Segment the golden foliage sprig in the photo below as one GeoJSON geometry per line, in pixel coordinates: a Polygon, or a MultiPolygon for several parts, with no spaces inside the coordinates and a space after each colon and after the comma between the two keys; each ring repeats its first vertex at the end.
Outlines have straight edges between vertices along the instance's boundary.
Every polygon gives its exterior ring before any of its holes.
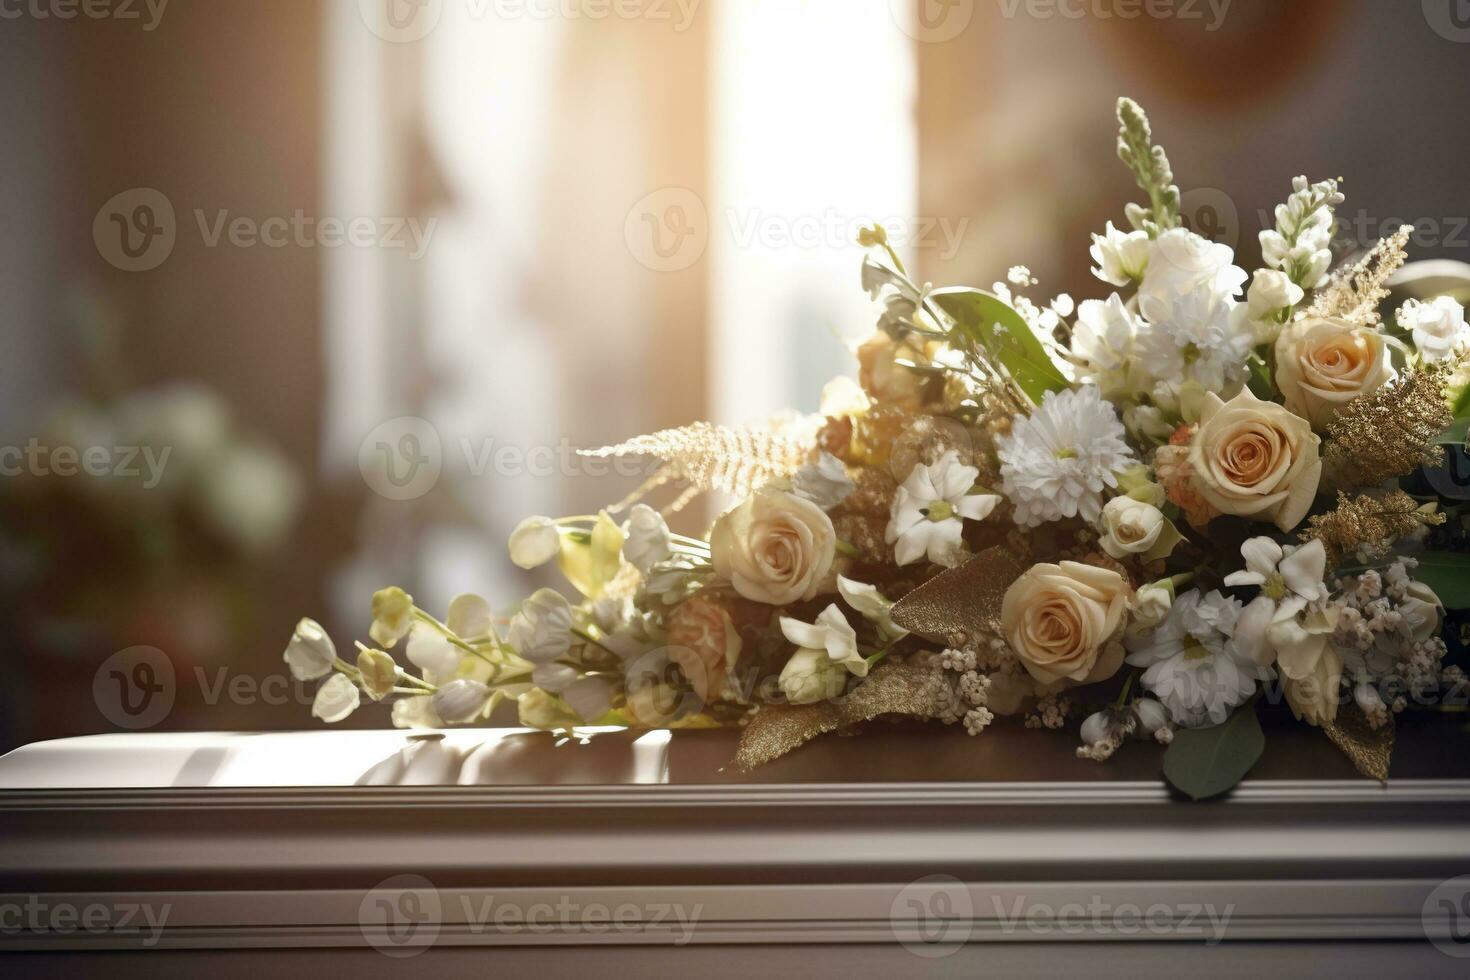
{"type": "Polygon", "coordinates": [[[1325,485],[1339,487],[1373,487],[1410,472],[1420,465],[1434,466],[1443,464],[1443,449],[1434,441],[1454,420],[1444,395],[1448,373],[1455,363],[1454,359],[1410,370],[1347,405],[1328,425],[1328,437],[1322,452],[1325,485]]]}
{"type": "Polygon", "coordinates": [[[1378,306],[1390,295],[1386,280],[1407,260],[1405,247],[1413,230],[1412,225],[1403,225],[1392,235],[1383,239],[1358,263],[1335,273],[1329,283],[1318,291],[1307,315],[1339,317],[1364,325],[1377,325],[1381,319],[1378,306]]]}
{"type": "Polygon", "coordinates": [[[1300,541],[1321,540],[1327,552],[1329,564],[1336,565],[1345,558],[1357,556],[1370,560],[1389,553],[1395,541],[1425,526],[1443,524],[1446,516],[1433,510],[1424,510],[1416,500],[1403,491],[1396,490],[1382,495],[1361,494],[1352,498],[1339,490],[1336,508],[1310,518],[1308,527],[1299,532],[1300,541]]]}
{"type": "Polygon", "coordinates": [[[663,430],[611,446],[579,451],[580,455],[595,457],[651,456],[663,461],[646,482],[611,510],[625,509],[659,486],[670,483],[685,484],[685,491],[667,510],[678,510],[700,493],[719,489],[742,497],[772,480],[792,475],[808,460],[812,442],[796,431],[798,427],[730,428],[702,421],[683,427],[663,430]]]}

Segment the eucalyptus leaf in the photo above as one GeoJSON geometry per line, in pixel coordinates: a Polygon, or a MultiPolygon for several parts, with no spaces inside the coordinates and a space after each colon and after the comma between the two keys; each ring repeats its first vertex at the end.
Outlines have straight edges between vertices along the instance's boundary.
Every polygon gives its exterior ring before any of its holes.
{"type": "Polygon", "coordinates": [[[931,300],[954,321],[956,329],[972,340],[1009,373],[1020,389],[1038,405],[1046,392],[1063,390],[1070,387],[1070,383],[1025,320],[1015,309],[995,295],[981,290],[961,287],[938,290],[930,294],[931,300]]]}
{"type": "Polygon", "coordinates": [[[1418,556],[1418,566],[1412,572],[1413,578],[1427,584],[1438,596],[1447,609],[1470,609],[1470,554],[1463,553],[1430,551],[1418,556]]]}
{"type": "Polygon", "coordinates": [[[1173,787],[1196,801],[1224,794],[1240,782],[1260,757],[1264,748],[1265,741],[1253,700],[1241,706],[1222,724],[1206,728],[1178,729],[1164,757],[1163,766],[1164,776],[1173,787]]]}

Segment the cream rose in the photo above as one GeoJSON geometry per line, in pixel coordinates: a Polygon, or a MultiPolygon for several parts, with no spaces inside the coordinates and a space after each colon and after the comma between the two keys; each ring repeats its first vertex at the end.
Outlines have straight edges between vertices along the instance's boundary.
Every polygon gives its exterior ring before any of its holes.
{"type": "Polygon", "coordinates": [[[1338,318],[1310,317],[1293,323],[1283,330],[1276,342],[1276,382],[1290,411],[1309,420],[1314,428],[1322,430],[1338,411],[1349,402],[1376,389],[1394,376],[1384,336],[1376,330],[1338,318]]]}
{"type": "Polygon", "coordinates": [[[711,536],[712,561],[717,574],[729,581],[740,595],[753,601],[777,606],[808,599],[835,587],[832,574],[836,537],[830,518],[814,504],[785,491],[760,490],[717,521],[711,536]]]}
{"type": "Polygon", "coordinates": [[[1227,403],[1211,392],[1206,394],[1200,424],[1188,451],[1193,486],[1210,506],[1222,513],[1275,523],[1283,532],[1293,529],[1307,513],[1317,492],[1322,467],[1318,450],[1319,441],[1308,422],[1272,402],[1260,401],[1246,388],[1227,403]]]}
{"type": "Polygon", "coordinates": [[[1137,554],[1145,554],[1148,558],[1165,557],[1155,553],[1156,549],[1166,554],[1177,541],[1177,534],[1169,535],[1169,524],[1159,508],[1149,503],[1125,496],[1111,498],[1104,507],[1100,518],[1101,546],[1108,555],[1120,559],[1137,554]]]}
{"type": "Polygon", "coordinates": [[[1060,565],[1045,563],[1033,566],[1009,587],[1002,602],[1001,623],[1002,632],[1030,675],[1043,685],[1065,681],[1089,683],[1107,679],[1117,671],[1123,660],[1123,647],[1118,641],[1132,590],[1119,572],[1064,560],[1060,565]]]}

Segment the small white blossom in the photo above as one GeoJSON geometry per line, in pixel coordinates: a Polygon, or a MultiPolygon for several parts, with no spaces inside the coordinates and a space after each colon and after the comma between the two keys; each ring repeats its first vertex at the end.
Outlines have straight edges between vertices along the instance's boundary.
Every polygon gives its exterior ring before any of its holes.
{"type": "Polygon", "coordinates": [[[830,604],[818,616],[815,623],[810,624],[785,616],[780,618],[781,629],[787,640],[799,648],[824,652],[832,663],[841,665],[857,676],[867,676],[868,663],[858,650],[855,630],[851,627],[836,604],[830,604]]]}
{"type": "Polygon", "coordinates": [[[486,684],[476,680],[458,679],[442,686],[432,697],[432,709],[444,721],[452,724],[470,722],[477,719],[489,703],[492,692],[486,684]]]}
{"type": "Polygon", "coordinates": [[[839,575],[837,580],[839,592],[847,604],[875,626],[884,642],[891,642],[906,637],[910,633],[894,623],[890,615],[894,603],[883,596],[874,585],[860,583],[839,575]]]}
{"type": "Polygon", "coordinates": [[[1411,333],[1414,345],[1426,362],[1433,363],[1447,359],[1470,342],[1470,325],[1466,324],[1464,307],[1451,297],[1443,296],[1428,302],[1410,299],[1397,311],[1396,318],[1400,327],[1411,333]]]}
{"type": "Polygon", "coordinates": [[[1258,586],[1262,592],[1243,610],[1236,628],[1236,641],[1242,652],[1264,667],[1276,661],[1288,677],[1299,680],[1313,673],[1335,626],[1337,613],[1324,605],[1328,595],[1323,579],[1326,565],[1326,551],[1320,540],[1314,540],[1303,546],[1282,546],[1265,536],[1248,539],[1240,548],[1247,568],[1224,577],[1228,586],[1258,586]]]}
{"type": "Polygon", "coordinates": [[[312,715],[329,724],[338,722],[350,716],[360,704],[360,693],[356,685],[341,673],[332,675],[317,691],[312,708],[312,715]]]}
{"type": "Polygon", "coordinates": [[[670,531],[663,517],[656,511],[644,504],[637,504],[632,509],[624,528],[623,556],[643,574],[647,575],[654,565],[672,555],[670,531]]]}
{"type": "Polygon", "coordinates": [[[508,542],[509,555],[513,563],[526,570],[534,569],[550,561],[558,555],[560,550],[560,534],[557,526],[549,517],[533,516],[522,520],[512,532],[508,542]]]}
{"type": "Polygon", "coordinates": [[[1145,687],[1158,697],[1175,723],[1187,727],[1224,723],[1232,709],[1246,700],[1254,690],[1257,677],[1270,675],[1240,651],[1232,639],[1240,608],[1239,603],[1214,591],[1202,597],[1198,590],[1191,590],[1176,599],[1164,621],[1154,630],[1126,637],[1129,664],[1146,668],[1141,680],[1145,687]]]}
{"type": "Polygon", "coordinates": [[[1109,220],[1103,235],[1093,234],[1090,253],[1095,265],[1091,273],[1101,280],[1120,287],[1142,278],[1148,265],[1150,250],[1150,240],[1146,232],[1136,231],[1125,233],[1119,231],[1109,220]]]}
{"type": "Polygon", "coordinates": [[[535,664],[545,663],[555,660],[569,649],[572,641],[572,610],[564,596],[554,590],[543,587],[525,600],[511,622],[507,637],[509,643],[519,656],[535,664]]]}
{"type": "Polygon", "coordinates": [[[855,487],[842,462],[826,451],[820,453],[816,461],[805,464],[792,476],[792,492],[799,497],[809,500],[823,510],[830,510],[852,493],[855,487]]]}
{"type": "Polygon", "coordinates": [[[1072,333],[1070,348],[1075,361],[1075,374],[1079,380],[1097,385],[1105,397],[1116,398],[1135,393],[1134,344],[1142,325],[1116,292],[1105,301],[1085,300],[1079,305],[1077,320],[1072,333]]]}
{"type": "Polygon", "coordinates": [[[951,449],[932,465],[917,464],[895,494],[885,540],[895,546],[895,559],[898,565],[907,565],[927,555],[930,561],[942,563],[957,551],[960,545],[964,519],[984,520],[1002,499],[999,495],[970,493],[980,472],[977,468],[960,464],[956,452],[951,449]]]}
{"type": "Polygon", "coordinates": [[[331,672],[336,659],[336,652],[333,642],[320,624],[310,618],[304,618],[299,621],[283,656],[294,678],[305,681],[316,680],[331,672]]]}

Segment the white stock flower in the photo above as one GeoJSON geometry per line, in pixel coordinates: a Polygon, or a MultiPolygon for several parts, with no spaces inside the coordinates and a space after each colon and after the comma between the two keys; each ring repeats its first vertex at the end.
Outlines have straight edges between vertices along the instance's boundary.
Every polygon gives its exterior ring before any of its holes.
{"type": "Polygon", "coordinates": [[[839,575],[837,580],[839,593],[852,608],[874,625],[885,642],[895,641],[909,635],[908,631],[895,624],[890,615],[894,602],[885,598],[874,585],[860,583],[839,575]]]}
{"type": "Polygon", "coordinates": [[[1396,318],[1400,327],[1411,334],[1414,345],[1426,362],[1433,363],[1446,359],[1470,342],[1470,325],[1466,324],[1464,307],[1451,297],[1442,296],[1426,302],[1411,298],[1397,311],[1396,318]]]}
{"type": "Polygon", "coordinates": [[[336,652],[333,642],[320,624],[309,618],[303,618],[298,623],[283,656],[294,678],[305,681],[316,680],[331,672],[336,658],[336,652]]]}
{"type": "Polygon", "coordinates": [[[926,556],[933,562],[943,562],[960,547],[964,519],[982,520],[990,514],[1002,498],[996,494],[970,494],[979,475],[977,468],[960,464],[957,452],[950,450],[932,465],[917,464],[895,494],[885,538],[888,543],[895,545],[895,559],[898,565],[906,565],[926,556]]]}
{"type": "Polygon", "coordinates": [[[1135,461],[1125,439],[1125,432],[1111,404],[1103,401],[1097,388],[1089,385],[1076,390],[1048,392],[1032,414],[1014,416],[1011,432],[996,439],[1005,494],[1016,507],[1015,522],[1026,528],[1079,515],[1094,524],[1100,515],[1104,489],[1117,486],[1117,472],[1135,461]]]}
{"type": "Polygon", "coordinates": [[[1129,311],[1117,293],[1113,293],[1106,301],[1084,300],[1078,308],[1077,320],[1072,333],[1070,348],[1076,361],[1075,370],[1079,380],[1097,385],[1103,394],[1110,398],[1131,394],[1134,386],[1131,377],[1135,374],[1134,343],[1141,325],[1133,313],[1129,311]]]}
{"type": "Polygon", "coordinates": [[[1276,661],[1288,678],[1301,679],[1315,672],[1336,622],[1336,609],[1325,605],[1329,593],[1324,583],[1326,552],[1320,539],[1298,547],[1281,546],[1268,537],[1253,537],[1242,544],[1241,551],[1247,568],[1224,577],[1228,586],[1258,586],[1262,592],[1241,612],[1236,630],[1236,642],[1243,654],[1265,667],[1276,661]]]}
{"type": "Polygon", "coordinates": [[[830,604],[818,616],[815,623],[810,624],[785,616],[780,618],[781,629],[787,640],[799,648],[824,652],[832,663],[840,665],[860,677],[868,675],[868,664],[858,650],[855,630],[849,625],[837,604],[830,604]]]}
{"type": "Polygon", "coordinates": [[[1256,345],[1274,343],[1283,327],[1279,317],[1285,310],[1295,307],[1304,297],[1304,290],[1290,279],[1286,273],[1273,269],[1260,269],[1255,272],[1248,293],[1248,316],[1253,332],[1253,340],[1256,345]]]}
{"type": "Polygon", "coordinates": [[[1146,669],[1141,679],[1144,686],[1158,697],[1175,723],[1189,728],[1224,722],[1232,709],[1246,700],[1255,689],[1256,678],[1265,670],[1241,653],[1232,639],[1241,605],[1215,590],[1202,597],[1197,589],[1178,596],[1164,621],[1154,630],[1127,637],[1128,663],[1146,669]]]}
{"type": "Polygon", "coordinates": [[[329,724],[338,722],[350,716],[360,704],[360,694],[356,685],[344,675],[339,673],[332,676],[319,688],[313,701],[312,715],[329,724]]]}
{"type": "Polygon", "coordinates": [[[1125,286],[1143,276],[1149,261],[1150,241],[1146,232],[1136,231],[1126,233],[1119,231],[1109,220],[1103,235],[1093,234],[1090,254],[1096,265],[1091,271],[1094,276],[1115,286],[1125,286]]]}
{"type": "Polygon", "coordinates": [[[518,655],[534,664],[546,663],[555,660],[568,650],[572,641],[572,610],[566,598],[553,589],[541,588],[524,601],[510,623],[507,640],[518,655]]]}
{"type": "Polygon", "coordinates": [[[663,517],[656,511],[644,504],[637,504],[632,509],[624,528],[623,556],[643,574],[648,574],[652,567],[672,555],[670,531],[663,517]]]}
{"type": "Polygon", "coordinates": [[[487,684],[476,680],[458,679],[441,686],[432,696],[432,708],[441,719],[450,724],[470,722],[476,720],[489,703],[492,693],[487,684]]]}
{"type": "Polygon", "coordinates": [[[805,464],[792,476],[792,492],[797,496],[810,501],[823,510],[830,510],[852,493],[855,487],[842,462],[828,452],[822,451],[816,461],[805,464]]]}
{"type": "Polygon", "coordinates": [[[511,533],[508,543],[508,552],[513,563],[525,570],[534,569],[550,561],[558,555],[560,550],[560,535],[556,524],[549,518],[542,516],[531,516],[521,521],[511,533]]]}

